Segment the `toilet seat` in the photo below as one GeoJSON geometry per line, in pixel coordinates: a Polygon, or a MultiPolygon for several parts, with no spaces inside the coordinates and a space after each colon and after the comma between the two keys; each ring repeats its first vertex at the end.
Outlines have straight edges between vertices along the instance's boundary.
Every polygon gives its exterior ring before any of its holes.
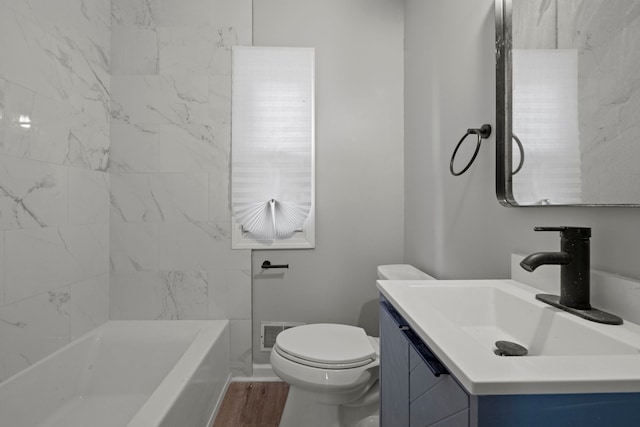
{"type": "Polygon", "coordinates": [[[370,364],[377,359],[378,351],[371,340],[363,329],[358,327],[338,324],[309,324],[287,329],[277,336],[274,351],[290,361],[315,368],[336,370],[356,368],[370,364]]]}
{"type": "Polygon", "coordinates": [[[280,348],[276,344],[273,349],[280,355],[290,361],[315,368],[335,370],[357,368],[369,364],[376,359],[368,358],[361,361],[352,362],[348,363],[325,363],[304,359],[288,353],[280,348]]]}
{"type": "Polygon", "coordinates": [[[278,334],[270,356],[270,362],[275,373],[295,390],[304,390],[314,402],[329,405],[343,405],[355,402],[371,389],[379,378],[379,342],[377,338],[368,337],[363,329],[351,326],[328,324],[312,324],[290,328],[278,334]]]}

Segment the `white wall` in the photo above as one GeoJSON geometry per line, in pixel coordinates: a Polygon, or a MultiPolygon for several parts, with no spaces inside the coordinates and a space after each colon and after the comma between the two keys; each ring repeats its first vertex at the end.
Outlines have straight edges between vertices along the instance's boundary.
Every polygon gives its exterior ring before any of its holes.
{"type": "Polygon", "coordinates": [[[493,137],[483,144],[480,155],[469,172],[460,177],[450,176],[448,169],[450,156],[455,144],[468,127],[476,127],[483,123],[495,124],[494,0],[406,0],[405,21],[406,32],[405,87],[405,260],[441,278],[492,278],[509,276],[510,252],[528,253],[543,250],[556,250],[560,247],[557,233],[535,233],[532,228],[538,225],[576,225],[593,227],[591,267],[640,279],[638,256],[640,252],[640,208],[506,208],[499,205],[494,195],[495,147],[493,137]]]}
{"type": "Polygon", "coordinates": [[[268,353],[259,353],[259,321],[336,322],[364,326],[369,333],[377,334],[377,315],[376,264],[402,262],[403,199],[402,154],[403,129],[402,74],[403,2],[393,0],[333,0],[311,1],[289,0],[254,0],[254,46],[304,46],[316,48],[316,248],[312,250],[258,251],[253,252],[253,296],[254,356],[257,363],[267,363],[268,353]],[[289,263],[290,269],[263,274],[259,266],[267,259],[274,263],[289,263]]]}
{"type": "Polygon", "coordinates": [[[109,149],[109,52],[110,2],[106,0],[70,0],[62,2],[36,1],[4,1],[0,3],[0,381],[23,369],[107,320],[109,273],[108,261],[109,177],[106,171],[109,149]]]}
{"type": "Polygon", "coordinates": [[[231,46],[251,44],[251,0],[204,0],[151,2],[144,0],[112,0],[112,150],[110,162],[111,182],[111,264],[110,319],[230,319],[231,365],[234,374],[251,375],[251,297],[250,252],[246,250],[231,251],[230,234],[229,188],[231,91],[231,46]]]}

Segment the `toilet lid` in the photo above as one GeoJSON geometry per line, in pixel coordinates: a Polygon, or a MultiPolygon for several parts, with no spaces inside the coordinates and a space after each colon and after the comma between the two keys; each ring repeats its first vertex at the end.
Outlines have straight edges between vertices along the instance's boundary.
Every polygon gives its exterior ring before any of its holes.
{"type": "Polygon", "coordinates": [[[312,324],[294,327],[286,330],[277,335],[276,344],[279,349],[297,358],[324,365],[349,365],[354,364],[359,365],[363,362],[367,363],[376,358],[376,353],[365,331],[361,328],[347,325],[335,324],[312,324]]]}

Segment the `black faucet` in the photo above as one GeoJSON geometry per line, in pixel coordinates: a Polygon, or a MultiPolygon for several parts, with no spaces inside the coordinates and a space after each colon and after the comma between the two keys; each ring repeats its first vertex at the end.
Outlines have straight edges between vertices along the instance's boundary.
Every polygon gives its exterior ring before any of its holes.
{"type": "Polygon", "coordinates": [[[547,294],[536,294],[536,299],[589,320],[607,324],[623,324],[622,319],[615,315],[593,308],[590,304],[590,245],[591,229],[587,227],[563,227],[535,227],[534,231],[559,231],[561,238],[561,252],[540,252],[529,255],[520,262],[521,267],[530,272],[534,271],[537,267],[547,264],[561,265],[561,283],[560,296],[547,294]]]}

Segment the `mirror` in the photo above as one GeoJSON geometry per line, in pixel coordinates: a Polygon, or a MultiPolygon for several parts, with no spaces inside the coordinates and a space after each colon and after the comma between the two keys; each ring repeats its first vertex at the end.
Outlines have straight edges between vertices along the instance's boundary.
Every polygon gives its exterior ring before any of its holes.
{"type": "Polygon", "coordinates": [[[496,52],[497,104],[496,141],[497,146],[496,191],[500,202],[507,206],[576,205],[640,205],[640,0],[496,0],[496,52]]]}

